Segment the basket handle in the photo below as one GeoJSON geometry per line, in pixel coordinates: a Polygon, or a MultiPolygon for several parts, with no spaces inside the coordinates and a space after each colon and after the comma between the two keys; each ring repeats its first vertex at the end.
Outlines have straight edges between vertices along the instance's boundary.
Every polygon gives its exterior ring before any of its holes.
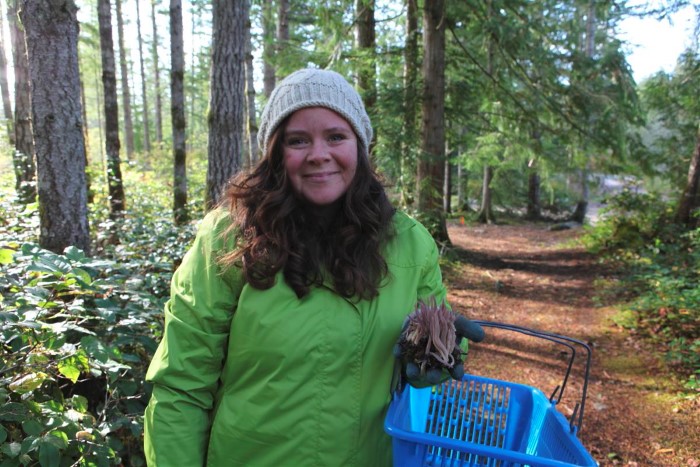
{"type": "Polygon", "coordinates": [[[591,363],[591,350],[590,346],[582,341],[566,336],[506,323],[478,320],[471,320],[482,326],[508,330],[550,341],[566,347],[571,351],[567,367],[562,383],[554,389],[549,399],[551,403],[555,404],[559,403],[564,393],[573,365],[576,355],[576,346],[582,347],[585,351],[586,355],[586,360],[583,387],[580,402],[577,402],[569,422],[571,432],[575,434],[581,430],[583,420],[591,363]]]}

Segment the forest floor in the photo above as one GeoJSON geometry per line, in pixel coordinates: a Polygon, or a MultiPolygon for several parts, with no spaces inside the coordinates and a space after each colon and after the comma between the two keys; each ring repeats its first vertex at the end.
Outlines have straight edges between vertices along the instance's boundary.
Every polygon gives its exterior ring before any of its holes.
{"type": "MultiPolygon", "coordinates": [[[[664,366],[662,358],[627,330],[615,324],[616,308],[599,304],[597,281],[609,275],[603,266],[574,241],[582,232],[581,228],[559,231],[550,230],[546,224],[488,225],[472,226],[450,223],[449,234],[454,248],[450,252],[451,260],[444,269],[451,305],[470,318],[512,324],[572,337],[587,343],[592,349],[592,360],[583,420],[578,436],[585,447],[601,465],[698,467],[700,463],[700,398],[680,397],[682,383],[664,366]]],[[[486,327],[487,338],[481,343],[471,344],[466,372],[540,388],[548,397],[562,381],[566,366],[566,348],[517,333],[486,327]]],[[[577,359],[558,409],[569,418],[580,399],[585,378],[583,359],[577,359]]]]}

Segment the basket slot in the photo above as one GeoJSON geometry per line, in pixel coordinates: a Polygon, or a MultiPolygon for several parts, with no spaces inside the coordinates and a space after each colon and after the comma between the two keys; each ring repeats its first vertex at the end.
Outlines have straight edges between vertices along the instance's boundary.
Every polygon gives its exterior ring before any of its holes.
{"type": "MultiPolygon", "coordinates": [[[[509,389],[500,385],[471,381],[445,383],[435,388],[432,394],[425,432],[450,439],[470,442],[487,446],[502,448],[505,446],[510,394],[509,389]]],[[[426,453],[426,465],[470,466],[474,465],[495,466],[502,465],[496,460],[455,450],[433,446],[426,453]]]]}

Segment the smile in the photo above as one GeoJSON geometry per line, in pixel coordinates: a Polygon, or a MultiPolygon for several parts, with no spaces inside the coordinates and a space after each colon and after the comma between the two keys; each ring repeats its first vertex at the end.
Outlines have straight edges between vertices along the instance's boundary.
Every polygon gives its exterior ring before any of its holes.
{"type": "Polygon", "coordinates": [[[320,173],[315,173],[307,174],[303,175],[303,178],[308,180],[315,181],[322,181],[327,179],[338,173],[339,172],[322,172],[320,173]]]}

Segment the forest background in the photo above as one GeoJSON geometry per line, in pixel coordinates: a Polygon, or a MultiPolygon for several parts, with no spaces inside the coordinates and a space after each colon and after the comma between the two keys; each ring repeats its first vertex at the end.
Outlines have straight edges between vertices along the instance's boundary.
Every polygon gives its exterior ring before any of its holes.
{"type": "Polygon", "coordinates": [[[698,218],[700,174],[700,62],[697,21],[700,5],[685,1],[642,3],[585,0],[524,2],[516,0],[414,1],[343,0],[171,1],[98,0],[70,1],[8,0],[2,17],[12,39],[1,44],[0,77],[7,137],[2,138],[0,222],[0,465],[142,465],[142,414],[150,392],[142,377],[162,331],[162,310],[172,273],[195,233],[198,218],[214,203],[229,177],[257,161],[256,132],[258,114],[276,81],[301,66],[332,68],[349,77],[360,90],[376,129],[372,158],[396,203],[422,220],[447,252],[450,248],[447,222],[549,222],[558,227],[585,224],[591,203],[605,202],[604,217],[587,231],[586,245],[620,275],[600,286],[601,295],[620,304],[619,322],[653,344],[679,376],[684,397],[697,397],[700,344],[698,333],[700,260],[698,218]],[[695,9],[696,26],[674,69],[636,83],[619,32],[621,22],[633,16],[661,18],[688,6],[695,9]],[[621,187],[613,197],[604,192],[611,184],[621,187]]]}

